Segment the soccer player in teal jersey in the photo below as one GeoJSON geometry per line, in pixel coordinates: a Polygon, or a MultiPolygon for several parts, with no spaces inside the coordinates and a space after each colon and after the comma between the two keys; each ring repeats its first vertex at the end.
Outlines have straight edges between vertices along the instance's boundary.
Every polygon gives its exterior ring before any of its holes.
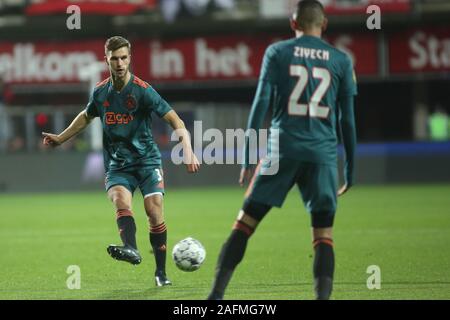
{"type": "Polygon", "coordinates": [[[151,129],[151,119],[154,114],[168,122],[178,135],[182,142],[188,172],[198,172],[199,163],[192,150],[189,136],[183,122],[165,100],[147,83],[130,73],[131,47],[129,41],[122,37],[116,36],[107,40],[105,44],[105,59],[110,71],[110,77],[97,84],[87,106],[60,135],[43,133],[45,145],[58,146],[83,130],[96,117],[100,117],[103,128],[103,148],[106,177],[105,184],[108,196],[115,206],[118,227],[123,246],[111,245],[106,249],[113,258],[136,264],[141,263],[141,257],[136,244],[136,227],[132,210],[132,195],[138,186],[144,198],[144,207],[148,218],[150,231],[149,236],[156,263],[155,282],[158,287],[172,284],[166,275],[167,228],[164,221],[163,208],[164,183],[161,162],[161,155],[153,139],[151,129]]]}
{"type": "MultiPolygon", "coordinates": [[[[356,86],[352,63],[347,55],[321,40],[321,35],[327,24],[322,4],[315,0],[305,0],[299,2],[290,25],[297,35],[294,39],[278,42],[268,47],[264,57],[259,82],[248,124],[249,128],[259,130],[269,106],[272,106],[271,136],[269,145],[272,151],[277,149],[278,157],[270,150],[267,157],[261,161],[256,170],[247,192],[246,198],[228,239],[223,246],[218,261],[214,283],[208,299],[222,299],[226,288],[236,267],[243,258],[248,240],[258,224],[273,206],[281,207],[287,194],[294,184],[297,184],[307,211],[311,214],[313,244],[315,253],[314,257],[313,270],[315,295],[317,299],[329,299],[332,291],[334,268],[334,257],[332,231],[338,195],[345,193],[353,184],[354,157],[356,140],[353,106],[353,98],[356,93],[356,86]],[[337,155],[338,130],[337,118],[340,122],[346,157],[344,186],[338,190],[337,155]],[[268,176],[268,171],[275,163],[278,167],[278,173],[268,176]],[[273,134],[277,129],[279,134],[273,134]]],[[[250,176],[251,171],[248,161],[248,145],[246,145],[244,163],[240,178],[241,186],[250,176]]]]}

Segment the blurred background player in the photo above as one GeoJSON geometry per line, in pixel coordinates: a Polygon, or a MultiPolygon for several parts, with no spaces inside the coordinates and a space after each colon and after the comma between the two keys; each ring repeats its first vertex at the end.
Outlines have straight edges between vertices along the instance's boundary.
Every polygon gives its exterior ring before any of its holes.
{"type": "Polygon", "coordinates": [[[103,127],[103,148],[106,176],[105,185],[109,198],[115,206],[119,231],[124,246],[111,245],[106,249],[113,258],[135,264],[141,263],[141,257],[136,244],[136,227],[132,210],[132,197],[135,190],[139,186],[144,199],[144,205],[150,228],[150,243],[154,253],[156,264],[155,281],[157,286],[171,285],[165,271],[167,243],[167,232],[163,212],[163,204],[164,186],[160,152],[152,137],[151,124],[152,112],[164,119],[177,133],[183,144],[188,173],[198,172],[199,163],[192,151],[189,137],[183,122],[165,100],[147,83],[143,81],[130,72],[131,46],[128,40],[119,36],[108,38],[105,44],[105,57],[110,73],[110,77],[98,83],[87,106],[60,135],[43,133],[45,145],[57,146],[65,142],[86,128],[93,118],[100,117],[103,127]]]}
{"type": "MultiPolygon", "coordinates": [[[[248,123],[248,128],[259,130],[270,104],[273,108],[271,129],[279,129],[279,141],[271,141],[271,149],[279,148],[279,159],[270,154],[257,167],[247,192],[245,201],[230,236],[223,246],[218,261],[213,287],[208,299],[222,299],[226,288],[236,267],[243,258],[248,240],[261,220],[273,206],[281,207],[288,192],[295,183],[299,187],[304,204],[311,215],[313,245],[315,251],[313,269],[315,295],[317,299],[329,299],[331,294],[334,270],[334,258],[332,229],[338,196],[344,193],[353,185],[353,176],[356,135],[353,107],[353,100],[356,93],[356,86],[352,63],[347,55],[321,40],[322,32],[326,29],[327,23],[322,4],[315,0],[305,0],[299,2],[291,23],[292,28],[296,34],[296,38],[271,45],[266,51],[262,67],[257,91],[248,123]],[[338,191],[337,152],[337,121],[339,117],[346,157],[344,186],[338,191]],[[279,171],[274,175],[265,175],[270,164],[279,161],[279,171]]],[[[241,186],[250,176],[251,171],[248,162],[248,145],[245,147],[245,162],[240,175],[241,186]]]]}

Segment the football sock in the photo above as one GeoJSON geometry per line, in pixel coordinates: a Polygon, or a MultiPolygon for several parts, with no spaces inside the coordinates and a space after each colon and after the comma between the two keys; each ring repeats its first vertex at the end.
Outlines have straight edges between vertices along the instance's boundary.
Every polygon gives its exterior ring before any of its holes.
{"type": "Polygon", "coordinates": [[[155,256],[156,267],[157,271],[165,272],[166,259],[167,239],[167,228],[164,222],[154,227],[150,227],[150,232],[149,236],[151,245],[155,256]]]}
{"type": "Polygon", "coordinates": [[[219,268],[217,269],[216,270],[215,279],[213,285],[213,287],[208,297],[207,296],[207,300],[223,300],[224,293],[227,286],[229,282],[230,281],[234,270],[221,269],[219,268]]]}
{"type": "Polygon", "coordinates": [[[220,254],[218,260],[214,282],[210,295],[208,296],[208,300],[218,300],[222,299],[226,288],[232,276],[233,272],[237,265],[241,262],[244,255],[249,238],[254,231],[251,227],[240,221],[237,221],[234,226],[231,234],[223,246],[220,254]]]}
{"type": "Polygon", "coordinates": [[[330,298],[332,290],[334,269],[334,258],[333,243],[332,239],[326,238],[319,238],[315,239],[313,243],[315,252],[313,268],[314,282],[314,287],[317,300],[327,300],[330,298]]]}
{"type": "Polygon", "coordinates": [[[127,209],[117,209],[117,223],[119,231],[120,236],[124,245],[125,246],[129,246],[137,250],[136,239],[136,225],[131,211],[127,209]]]}

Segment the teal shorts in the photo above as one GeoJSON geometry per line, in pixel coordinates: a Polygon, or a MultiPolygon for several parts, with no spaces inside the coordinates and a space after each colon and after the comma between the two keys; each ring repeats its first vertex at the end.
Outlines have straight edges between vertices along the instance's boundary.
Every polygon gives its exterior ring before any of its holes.
{"type": "Polygon", "coordinates": [[[298,186],[305,206],[309,213],[323,215],[334,215],[337,207],[337,197],[338,177],[337,166],[309,163],[285,158],[281,158],[278,162],[278,170],[276,174],[272,175],[264,175],[269,165],[273,166],[274,164],[263,160],[257,168],[247,191],[246,197],[251,200],[271,206],[281,207],[287,195],[295,183],[298,186]]]}
{"type": "Polygon", "coordinates": [[[163,172],[161,168],[149,167],[144,168],[123,170],[119,171],[110,171],[106,172],[105,185],[107,192],[111,187],[119,185],[125,187],[133,194],[138,186],[144,198],[156,194],[164,195],[164,187],[163,172]]]}

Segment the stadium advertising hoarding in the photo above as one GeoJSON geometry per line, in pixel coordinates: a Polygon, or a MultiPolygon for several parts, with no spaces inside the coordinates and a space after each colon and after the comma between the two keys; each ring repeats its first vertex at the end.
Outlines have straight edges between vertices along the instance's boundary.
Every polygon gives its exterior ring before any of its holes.
{"type": "MultiPolygon", "coordinates": [[[[273,42],[285,38],[286,35],[263,36],[229,36],[188,38],[171,40],[151,39],[132,40],[133,48],[133,70],[147,81],[165,83],[202,82],[252,81],[258,79],[262,58],[267,46],[273,42]]],[[[103,50],[104,40],[87,41],[8,43],[0,42],[0,71],[4,76],[6,82],[19,84],[26,83],[76,83],[87,79],[81,74],[91,65],[103,61],[104,54],[103,50]]],[[[450,28],[424,28],[393,33],[387,36],[388,52],[387,56],[389,75],[450,72],[450,28]]],[[[377,77],[383,66],[379,66],[379,39],[374,33],[330,35],[326,37],[329,42],[347,53],[354,60],[357,76],[377,77]]],[[[108,76],[104,67],[103,74],[91,75],[97,78],[108,76]]]]}
{"type": "MultiPolygon", "coordinates": [[[[277,36],[267,37],[233,36],[205,37],[172,40],[132,40],[132,61],[133,70],[143,78],[151,82],[166,82],[171,83],[188,82],[231,81],[254,80],[258,78],[262,59],[266,48],[269,44],[282,38],[277,36]]],[[[4,74],[6,82],[18,84],[44,83],[72,83],[81,82],[83,78],[83,73],[91,65],[104,60],[103,40],[87,41],[16,43],[0,43],[0,71],[4,74]]],[[[378,70],[377,41],[375,37],[367,34],[342,34],[327,38],[330,42],[346,52],[354,59],[358,75],[377,75],[378,70]]],[[[102,75],[91,75],[97,78],[108,76],[104,67],[102,75]]]]}
{"type": "MultiPolygon", "coordinates": [[[[403,13],[410,12],[412,8],[412,0],[321,0],[321,1],[325,8],[326,13],[330,16],[351,15],[365,15],[368,7],[372,5],[377,5],[383,13],[403,13]]],[[[259,12],[262,17],[269,18],[285,18],[291,15],[298,1],[299,0],[260,0],[259,12]]]]}
{"type": "MultiPolygon", "coordinates": [[[[189,81],[220,80],[249,80],[258,78],[262,59],[266,48],[269,44],[282,38],[274,36],[272,37],[229,36],[225,37],[210,37],[185,40],[165,41],[150,41],[149,46],[149,59],[142,58],[138,60],[148,64],[149,78],[161,81],[176,81],[185,80],[189,81]]],[[[376,38],[369,35],[356,35],[345,34],[337,36],[329,37],[329,41],[347,52],[355,61],[358,73],[362,75],[376,75],[377,71],[376,38]],[[365,49],[360,46],[362,42],[370,49],[368,54],[365,49]]]]}
{"type": "Polygon", "coordinates": [[[351,0],[352,1],[344,0],[323,0],[322,2],[325,6],[326,12],[329,14],[337,14],[335,15],[344,14],[365,14],[368,6],[372,5],[376,5],[380,8],[382,12],[389,13],[387,12],[393,13],[397,12],[399,13],[403,12],[407,12],[411,10],[411,0],[361,0],[357,1],[351,0]]]}
{"type": "MultiPolygon", "coordinates": [[[[77,5],[81,8],[83,13],[90,14],[103,14],[107,15],[114,14],[131,14],[140,9],[154,9],[157,4],[157,0],[68,0],[31,0],[25,11],[29,15],[65,14],[68,5],[77,5]]],[[[376,5],[384,12],[395,13],[401,13],[411,11],[411,0],[322,0],[327,14],[333,15],[352,14],[365,14],[367,6],[376,5]]],[[[274,17],[290,15],[294,6],[298,0],[261,0],[259,3],[261,14],[266,17],[274,17]]]]}
{"type": "Polygon", "coordinates": [[[84,41],[82,42],[74,41],[72,42],[38,42],[16,43],[0,43],[0,73],[3,75],[5,82],[19,84],[43,83],[80,82],[82,69],[98,61],[103,59],[104,54],[103,49],[104,41],[84,41]]]}
{"type": "Polygon", "coordinates": [[[71,5],[75,5],[79,6],[83,14],[91,14],[114,15],[118,14],[123,15],[127,15],[132,14],[141,9],[151,9],[155,8],[157,0],[82,0],[76,1],[72,0],[31,0],[29,5],[25,9],[26,14],[31,15],[65,14],[67,9],[71,5]]]}
{"type": "Polygon", "coordinates": [[[389,70],[391,74],[429,73],[444,72],[450,71],[450,28],[431,28],[417,29],[400,32],[393,34],[389,37],[389,70]]]}

